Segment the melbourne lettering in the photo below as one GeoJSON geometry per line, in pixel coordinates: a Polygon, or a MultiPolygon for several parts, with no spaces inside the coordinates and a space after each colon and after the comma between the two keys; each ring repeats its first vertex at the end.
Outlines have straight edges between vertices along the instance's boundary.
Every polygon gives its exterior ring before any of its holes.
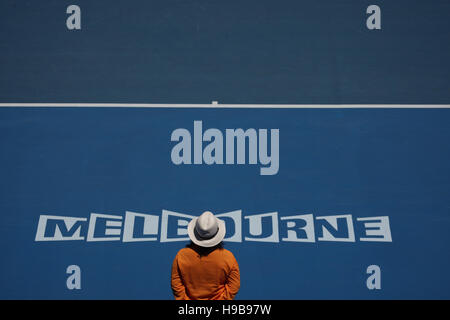
{"type": "MultiPolygon", "coordinates": [[[[227,231],[224,241],[235,242],[287,242],[310,243],[325,241],[340,242],[392,242],[391,230],[388,216],[364,217],[354,217],[349,214],[318,216],[311,214],[301,214],[286,216],[279,216],[277,212],[253,214],[243,216],[241,209],[215,215],[225,222],[227,231]]],[[[125,216],[95,213],[91,213],[89,218],[47,215],[40,215],[36,232],[35,241],[86,241],[90,242],[109,241],[133,242],[146,241],[172,242],[177,241],[188,241],[187,225],[195,216],[189,214],[163,210],[161,215],[141,213],[126,211],[125,216]]]]}

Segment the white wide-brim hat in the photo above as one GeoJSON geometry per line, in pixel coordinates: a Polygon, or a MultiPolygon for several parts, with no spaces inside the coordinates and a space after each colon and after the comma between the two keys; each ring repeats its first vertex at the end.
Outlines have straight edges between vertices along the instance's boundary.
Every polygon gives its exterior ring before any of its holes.
{"type": "Polygon", "coordinates": [[[220,243],[224,239],[226,231],[225,224],[223,220],[216,218],[211,212],[207,211],[201,215],[191,220],[188,225],[187,229],[189,237],[193,243],[202,247],[212,247],[220,243]]]}

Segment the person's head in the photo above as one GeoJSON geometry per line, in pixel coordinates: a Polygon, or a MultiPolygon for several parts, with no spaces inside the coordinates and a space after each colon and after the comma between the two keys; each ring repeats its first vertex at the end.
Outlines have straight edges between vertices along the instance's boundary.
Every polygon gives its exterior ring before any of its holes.
{"type": "Polygon", "coordinates": [[[187,231],[192,244],[188,245],[188,246],[193,248],[197,247],[200,249],[197,251],[207,252],[211,252],[217,248],[223,247],[222,242],[225,236],[226,230],[224,221],[214,216],[210,211],[207,211],[198,217],[191,220],[188,225],[187,231]]]}
{"type": "Polygon", "coordinates": [[[202,247],[197,245],[191,241],[191,242],[186,245],[187,248],[191,248],[193,250],[201,257],[209,255],[209,254],[217,249],[223,249],[224,245],[223,246],[223,242],[221,242],[215,246],[211,247],[202,247]]]}

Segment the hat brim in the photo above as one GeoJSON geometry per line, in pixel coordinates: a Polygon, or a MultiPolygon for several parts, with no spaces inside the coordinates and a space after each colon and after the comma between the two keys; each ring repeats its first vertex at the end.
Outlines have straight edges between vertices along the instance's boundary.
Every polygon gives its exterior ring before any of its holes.
{"type": "Polygon", "coordinates": [[[213,237],[212,238],[203,240],[204,239],[199,239],[195,236],[195,232],[194,231],[195,227],[198,217],[196,217],[191,220],[188,225],[187,229],[188,235],[190,239],[193,243],[202,247],[212,247],[220,243],[224,238],[226,233],[225,223],[222,219],[217,219],[218,221],[218,230],[217,234],[213,237]]]}

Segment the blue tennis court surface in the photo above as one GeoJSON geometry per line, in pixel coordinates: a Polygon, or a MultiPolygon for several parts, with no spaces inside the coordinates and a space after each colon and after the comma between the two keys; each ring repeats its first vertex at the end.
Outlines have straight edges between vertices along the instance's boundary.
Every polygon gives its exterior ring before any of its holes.
{"type": "Polygon", "coordinates": [[[450,3],[446,1],[253,1],[131,1],[116,3],[109,1],[4,1],[0,3],[0,219],[0,299],[171,299],[170,274],[174,254],[188,243],[186,227],[189,220],[207,210],[221,216],[228,226],[224,247],[232,251],[240,266],[241,288],[235,299],[448,299],[450,282],[450,147],[450,61],[450,3]],[[381,29],[367,29],[367,7],[376,3],[380,10],[381,29]],[[80,8],[80,29],[69,29],[71,13],[66,11],[71,4],[80,8]],[[414,105],[418,108],[395,108],[395,105],[414,105]]]}

